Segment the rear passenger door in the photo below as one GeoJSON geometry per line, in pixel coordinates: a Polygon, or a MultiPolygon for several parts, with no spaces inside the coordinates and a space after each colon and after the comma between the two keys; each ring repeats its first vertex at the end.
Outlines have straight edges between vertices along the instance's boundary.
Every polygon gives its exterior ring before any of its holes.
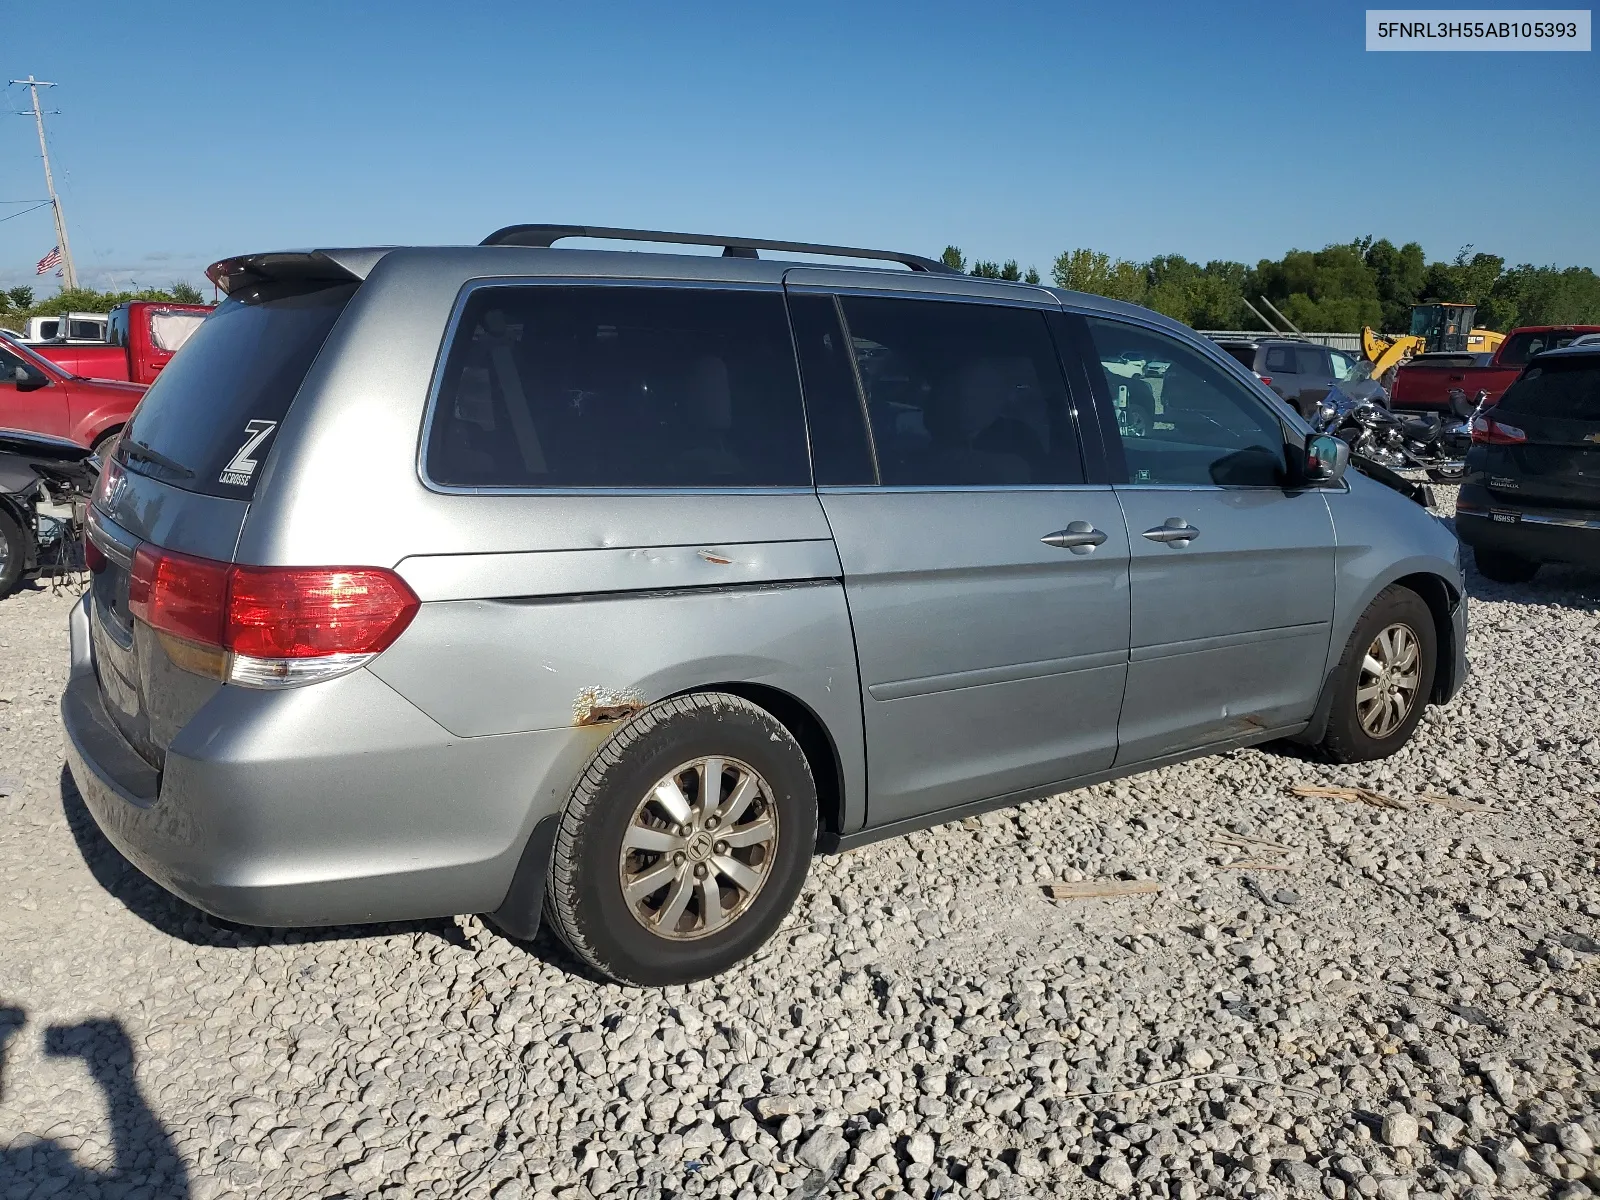
{"type": "Polygon", "coordinates": [[[1042,309],[1021,305],[908,295],[829,292],[790,285],[790,306],[801,362],[819,493],[838,548],[857,646],[869,763],[868,825],[877,826],[1106,769],[1116,757],[1116,720],[1128,665],[1128,544],[1116,497],[1105,481],[1086,474],[1072,404],[1042,309]]]}
{"type": "Polygon", "coordinates": [[[1294,352],[1296,359],[1299,384],[1295,407],[1304,415],[1309,416],[1318,402],[1326,396],[1332,382],[1333,375],[1329,352],[1326,348],[1313,345],[1295,347],[1294,352]]]}
{"type": "MultiPolygon", "coordinates": [[[[1130,542],[1132,616],[1129,676],[1119,724],[1118,767],[1291,726],[1308,719],[1318,698],[1329,642],[1334,595],[1334,538],[1331,518],[1322,494],[1289,486],[1285,428],[1279,414],[1219,360],[1172,335],[1130,321],[1092,315],[1070,318],[1090,368],[1137,355],[1171,362],[1159,383],[1160,418],[1146,437],[1102,420],[1130,542]]],[[[1117,375],[1099,371],[1105,391],[1097,397],[1104,418],[1117,375]]]]}

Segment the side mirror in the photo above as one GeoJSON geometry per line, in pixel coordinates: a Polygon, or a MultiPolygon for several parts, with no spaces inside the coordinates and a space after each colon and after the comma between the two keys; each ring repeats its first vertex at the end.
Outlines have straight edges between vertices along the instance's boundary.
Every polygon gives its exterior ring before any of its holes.
{"type": "Polygon", "coordinates": [[[1350,461],[1350,445],[1341,439],[1327,434],[1317,434],[1306,440],[1303,473],[1308,482],[1328,484],[1337,483],[1343,476],[1350,461]]]}
{"type": "Polygon", "coordinates": [[[24,365],[19,365],[13,369],[13,379],[19,391],[28,391],[37,390],[46,386],[49,381],[45,376],[24,365]]]}

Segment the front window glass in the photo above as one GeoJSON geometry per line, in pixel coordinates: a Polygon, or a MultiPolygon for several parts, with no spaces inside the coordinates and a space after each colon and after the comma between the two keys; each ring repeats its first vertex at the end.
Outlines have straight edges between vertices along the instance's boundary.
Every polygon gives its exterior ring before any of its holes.
{"type": "Polygon", "coordinates": [[[1330,351],[1329,354],[1332,376],[1335,380],[1347,380],[1353,377],[1355,364],[1351,358],[1337,351],[1330,351]]]}
{"type": "Polygon", "coordinates": [[[1213,360],[1174,338],[1140,327],[1101,318],[1087,320],[1114,403],[1130,482],[1139,484],[1281,486],[1287,474],[1283,426],[1267,405],[1213,360]],[[1124,376],[1118,365],[1130,358],[1158,358],[1170,364],[1158,379],[1124,376]]]}

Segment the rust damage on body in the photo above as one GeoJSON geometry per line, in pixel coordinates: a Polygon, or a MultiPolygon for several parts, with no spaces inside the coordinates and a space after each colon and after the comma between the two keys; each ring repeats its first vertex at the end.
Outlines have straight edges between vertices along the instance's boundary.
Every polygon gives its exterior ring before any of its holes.
{"type": "Polygon", "coordinates": [[[644,707],[644,702],[637,690],[632,688],[614,689],[598,686],[589,686],[579,692],[573,703],[574,725],[581,727],[613,722],[626,719],[644,707]]]}

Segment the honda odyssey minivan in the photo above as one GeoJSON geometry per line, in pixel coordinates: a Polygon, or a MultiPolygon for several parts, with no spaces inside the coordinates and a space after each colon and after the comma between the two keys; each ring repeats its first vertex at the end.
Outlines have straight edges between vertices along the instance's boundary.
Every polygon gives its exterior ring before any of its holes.
{"type": "Polygon", "coordinates": [[[1341,762],[1393,754],[1465,678],[1466,605],[1455,537],[1426,510],[1367,477],[1224,351],[1153,311],[1088,295],[961,275],[917,255],[749,239],[556,226],[510,226],[476,247],[339,249],[243,255],[210,268],[226,297],[151,388],[103,470],[90,518],[92,589],[71,617],[72,676],[62,703],[72,775],[104,833],[140,870],[198,907],[236,922],[291,927],[481,913],[519,939],[548,921],[583,961],[617,980],[656,985],[708,976],[752,953],[774,931],[801,887],[811,856],[1243,744],[1294,738],[1341,762]],[[1158,418],[1135,430],[1117,423],[1112,364],[1160,361],[1158,418]],[[722,248],[722,255],[554,248],[572,236],[722,248]],[[845,260],[821,266],[762,253],[845,260]]]}

